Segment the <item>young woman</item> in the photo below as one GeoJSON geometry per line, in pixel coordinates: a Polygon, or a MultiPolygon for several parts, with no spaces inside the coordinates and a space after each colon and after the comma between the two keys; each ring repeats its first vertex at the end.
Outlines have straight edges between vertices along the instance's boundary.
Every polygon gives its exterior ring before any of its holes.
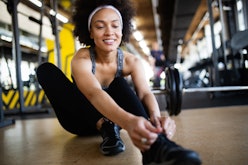
{"type": "Polygon", "coordinates": [[[184,149],[170,140],[175,133],[176,127],[175,122],[169,117],[162,117],[160,113],[159,106],[146,81],[144,71],[140,59],[129,53],[120,49],[120,45],[127,42],[132,31],[132,26],[131,22],[135,12],[131,3],[127,0],[76,0],[75,5],[75,12],[73,16],[75,27],[74,33],[80,42],[88,46],[77,51],[72,60],[71,64],[72,76],[74,83],[70,82],[60,70],[54,65],[49,63],[45,63],[38,67],[37,72],[38,79],[55,111],[59,121],[66,130],[77,135],[88,135],[100,133],[104,140],[100,145],[100,149],[104,155],[115,155],[125,150],[125,145],[122,140],[119,132],[121,128],[127,131],[134,145],[139,148],[143,156],[143,164],[155,163],[188,164],[200,164],[200,159],[194,151],[184,149]],[[124,77],[131,75],[133,85],[135,90],[132,90],[124,77]]]}

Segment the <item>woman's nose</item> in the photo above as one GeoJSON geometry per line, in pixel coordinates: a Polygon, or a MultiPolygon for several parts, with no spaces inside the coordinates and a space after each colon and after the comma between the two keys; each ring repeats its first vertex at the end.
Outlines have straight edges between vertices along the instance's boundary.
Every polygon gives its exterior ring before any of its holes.
{"type": "Polygon", "coordinates": [[[105,33],[105,35],[112,35],[113,33],[113,29],[111,27],[107,27],[105,33]]]}

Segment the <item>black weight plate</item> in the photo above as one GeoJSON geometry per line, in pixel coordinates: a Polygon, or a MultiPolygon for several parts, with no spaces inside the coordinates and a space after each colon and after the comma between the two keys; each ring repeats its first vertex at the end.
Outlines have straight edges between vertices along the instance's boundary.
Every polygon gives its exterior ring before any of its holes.
{"type": "Polygon", "coordinates": [[[168,69],[167,67],[165,71],[166,75],[166,88],[168,91],[168,95],[166,97],[167,107],[167,111],[168,111],[170,116],[175,115],[176,113],[177,98],[176,89],[176,84],[175,80],[174,73],[173,69],[169,67],[168,69]]]}
{"type": "Polygon", "coordinates": [[[167,105],[166,109],[168,112],[170,116],[171,114],[171,105],[170,98],[171,100],[170,96],[170,93],[171,89],[169,88],[171,88],[169,83],[170,79],[170,77],[168,76],[170,76],[168,72],[169,72],[169,68],[165,68],[165,77],[166,75],[165,83],[165,87],[167,91],[167,94],[165,98],[166,100],[166,105],[167,105]]]}
{"type": "Polygon", "coordinates": [[[181,112],[182,98],[183,84],[180,73],[179,73],[178,69],[175,68],[174,70],[174,74],[176,85],[176,92],[177,102],[175,110],[175,115],[177,115],[181,112]]]}

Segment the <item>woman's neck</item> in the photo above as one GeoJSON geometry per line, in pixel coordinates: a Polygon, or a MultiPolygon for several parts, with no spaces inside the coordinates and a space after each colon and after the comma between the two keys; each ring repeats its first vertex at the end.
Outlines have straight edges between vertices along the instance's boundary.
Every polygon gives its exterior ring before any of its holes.
{"type": "Polygon", "coordinates": [[[118,53],[117,49],[113,51],[103,51],[99,49],[95,48],[95,51],[96,57],[95,57],[97,62],[103,63],[107,63],[116,62],[117,53],[118,53]]]}

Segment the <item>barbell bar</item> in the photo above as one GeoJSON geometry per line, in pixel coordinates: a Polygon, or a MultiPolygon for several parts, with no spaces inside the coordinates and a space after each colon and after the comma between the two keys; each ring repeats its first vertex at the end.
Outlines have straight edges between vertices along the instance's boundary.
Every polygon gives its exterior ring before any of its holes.
{"type": "Polygon", "coordinates": [[[166,102],[167,106],[166,108],[169,113],[169,115],[173,116],[174,115],[178,115],[181,111],[182,97],[183,93],[205,92],[209,92],[228,91],[233,91],[248,90],[248,86],[219,86],[211,87],[191,88],[183,88],[183,84],[182,79],[177,69],[173,67],[167,67],[169,68],[165,68],[166,80],[165,88],[156,89],[152,90],[153,94],[157,95],[161,94],[165,94],[166,96],[166,102]]]}
{"type": "Polygon", "coordinates": [[[184,94],[185,93],[200,92],[213,92],[217,91],[215,92],[220,91],[233,91],[244,90],[248,90],[248,86],[220,86],[216,87],[211,87],[195,88],[189,88],[183,89],[184,94]]]}
{"type": "MultiPolygon", "coordinates": [[[[248,90],[248,86],[220,86],[216,87],[209,87],[193,88],[183,88],[183,91],[181,92],[186,93],[203,92],[209,92],[226,91],[235,91],[244,90],[248,90]]],[[[166,89],[160,88],[162,89],[156,89],[152,91],[155,95],[158,94],[165,94],[169,93],[166,89]]]]}

